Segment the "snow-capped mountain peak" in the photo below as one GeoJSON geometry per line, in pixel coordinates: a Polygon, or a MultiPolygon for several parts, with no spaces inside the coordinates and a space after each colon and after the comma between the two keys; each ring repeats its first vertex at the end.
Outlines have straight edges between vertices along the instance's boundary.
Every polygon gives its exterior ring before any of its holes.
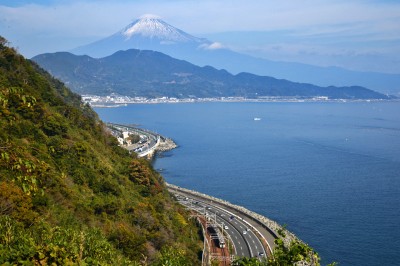
{"type": "Polygon", "coordinates": [[[126,27],[120,32],[126,39],[130,39],[137,35],[153,39],[158,39],[165,42],[204,42],[204,39],[197,38],[178,29],[165,22],[159,17],[155,15],[144,15],[126,27]]]}

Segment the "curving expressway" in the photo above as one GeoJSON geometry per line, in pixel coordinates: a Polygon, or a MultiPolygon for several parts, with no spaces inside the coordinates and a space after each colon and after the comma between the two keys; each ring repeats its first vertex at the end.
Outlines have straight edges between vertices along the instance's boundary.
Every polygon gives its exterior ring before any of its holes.
{"type": "Polygon", "coordinates": [[[218,225],[221,231],[227,235],[234,247],[234,254],[239,257],[256,257],[260,258],[264,257],[267,253],[262,243],[255,233],[256,229],[248,223],[241,217],[236,214],[232,213],[230,209],[219,204],[216,204],[206,199],[187,194],[181,191],[171,190],[179,202],[186,207],[197,212],[198,213],[204,215],[210,223],[214,223],[218,225]]]}

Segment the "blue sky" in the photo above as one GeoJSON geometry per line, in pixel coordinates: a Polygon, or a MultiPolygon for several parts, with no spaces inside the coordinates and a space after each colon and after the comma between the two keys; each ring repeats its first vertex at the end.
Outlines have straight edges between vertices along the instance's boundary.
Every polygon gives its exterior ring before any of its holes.
{"type": "Polygon", "coordinates": [[[170,24],[198,37],[206,37],[213,41],[221,42],[225,46],[238,51],[274,60],[300,62],[323,66],[337,66],[355,70],[400,73],[400,1],[388,0],[285,0],[255,0],[251,1],[237,0],[157,0],[116,0],[112,1],[102,0],[94,1],[86,0],[46,0],[36,1],[14,0],[8,1],[0,0],[0,34],[9,40],[24,56],[31,57],[41,53],[67,50],[113,34],[141,15],[150,13],[158,15],[170,24]]]}

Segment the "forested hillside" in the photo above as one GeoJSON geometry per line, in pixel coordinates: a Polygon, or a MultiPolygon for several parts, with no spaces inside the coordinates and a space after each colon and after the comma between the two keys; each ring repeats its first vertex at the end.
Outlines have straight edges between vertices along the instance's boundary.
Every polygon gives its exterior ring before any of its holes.
{"type": "Polygon", "coordinates": [[[180,98],[235,97],[257,98],[261,96],[288,97],[301,97],[310,98],[318,96],[324,96],[333,99],[391,99],[389,96],[359,86],[343,87],[322,87],[304,83],[293,82],[266,76],[259,76],[248,73],[241,73],[233,75],[224,70],[218,70],[210,66],[200,67],[183,60],[178,60],[162,53],[153,51],[131,49],[124,51],[119,51],[109,56],[102,58],[92,58],[86,55],[80,56],[65,52],[49,53],[35,56],[32,60],[66,83],[74,91],[81,94],[106,95],[113,93],[133,97],[140,96],[150,98],[155,98],[164,96],[180,98]]]}
{"type": "Polygon", "coordinates": [[[104,125],[90,107],[82,104],[79,96],[73,93],[61,83],[30,61],[25,59],[8,46],[6,40],[0,36],[0,263],[46,265],[54,263],[58,265],[72,264],[89,265],[197,265],[202,244],[199,240],[198,229],[184,210],[173,201],[166,190],[162,177],[144,160],[139,159],[117,146],[117,141],[107,133],[104,125]]]}

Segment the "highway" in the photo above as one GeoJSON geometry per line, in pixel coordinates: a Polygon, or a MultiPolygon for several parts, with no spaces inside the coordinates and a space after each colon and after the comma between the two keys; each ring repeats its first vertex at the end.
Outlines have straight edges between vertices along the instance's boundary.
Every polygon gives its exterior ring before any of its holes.
{"type": "Polygon", "coordinates": [[[113,133],[117,137],[122,134],[123,131],[133,134],[141,136],[141,142],[137,143],[124,147],[130,151],[133,151],[137,153],[139,157],[144,157],[150,154],[151,155],[160,143],[160,138],[161,136],[151,131],[132,126],[116,124],[112,123],[107,123],[107,126],[113,131],[117,131],[113,133]]]}
{"type": "Polygon", "coordinates": [[[239,257],[256,257],[260,258],[264,257],[267,253],[260,240],[255,233],[251,225],[247,224],[242,218],[234,214],[227,209],[201,198],[186,194],[179,191],[172,191],[180,203],[186,207],[197,212],[198,213],[204,215],[210,223],[217,223],[221,231],[226,233],[234,247],[232,252],[239,257]]]}

